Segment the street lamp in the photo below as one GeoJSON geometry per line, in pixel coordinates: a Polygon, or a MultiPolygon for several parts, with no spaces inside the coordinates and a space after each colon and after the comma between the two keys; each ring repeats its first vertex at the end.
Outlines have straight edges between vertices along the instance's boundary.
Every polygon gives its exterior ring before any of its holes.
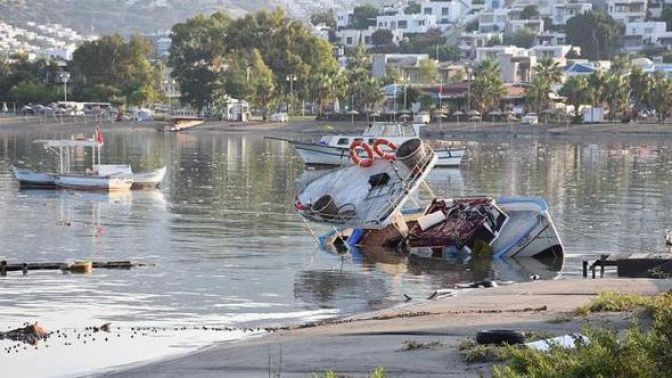
{"type": "Polygon", "coordinates": [[[65,71],[61,71],[60,73],[59,71],[58,77],[59,81],[63,83],[64,87],[64,102],[67,102],[67,83],[69,80],[71,76],[69,72],[65,71]]]}
{"type": "Polygon", "coordinates": [[[295,74],[288,74],[286,77],[286,81],[288,81],[290,86],[289,97],[287,104],[287,112],[289,116],[290,110],[290,103],[293,92],[293,84],[297,79],[297,75],[295,74]]]}

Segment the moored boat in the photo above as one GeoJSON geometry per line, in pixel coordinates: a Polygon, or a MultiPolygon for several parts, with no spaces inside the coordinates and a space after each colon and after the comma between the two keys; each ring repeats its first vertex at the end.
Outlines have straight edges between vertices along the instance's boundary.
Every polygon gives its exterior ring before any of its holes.
{"type": "Polygon", "coordinates": [[[123,190],[129,190],[133,183],[132,175],[123,174],[104,176],[80,174],[64,174],[55,176],[55,182],[58,187],[67,189],[84,190],[116,191],[123,190]]]}
{"type": "Polygon", "coordinates": [[[157,170],[147,172],[135,173],[133,175],[133,180],[132,189],[144,189],[155,188],[159,187],[165,176],[166,172],[166,167],[163,167],[157,170]]]}
{"type": "Polygon", "coordinates": [[[12,168],[14,175],[21,188],[51,189],[56,188],[56,186],[54,174],[48,173],[44,173],[36,172],[25,169],[18,168],[13,166],[12,168]]]}
{"type": "MultiPolygon", "coordinates": [[[[391,123],[378,122],[370,124],[367,129],[361,135],[347,135],[339,134],[322,136],[317,143],[290,140],[289,141],[306,165],[317,165],[332,166],[347,165],[351,163],[348,150],[351,144],[356,141],[361,141],[372,145],[377,139],[384,139],[395,145],[400,145],[407,140],[419,138],[421,124],[391,123]]],[[[465,149],[440,146],[434,146],[434,151],[438,159],[436,163],[436,167],[458,167],[465,153],[465,149]]]]}

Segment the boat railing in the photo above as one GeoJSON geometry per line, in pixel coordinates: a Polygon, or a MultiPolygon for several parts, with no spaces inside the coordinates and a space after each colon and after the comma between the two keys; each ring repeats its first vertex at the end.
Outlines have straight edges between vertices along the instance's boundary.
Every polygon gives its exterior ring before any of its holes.
{"type": "Polygon", "coordinates": [[[425,148],[425,156],[417,162],[417,164],[409,169],[408,176],[402,178],[398,170],[394,170],[399,174],[399,178],[402,184],[401,189],[396,191],[396,193],[388,198],[387,205],[380,209],[376,216],[376,220],[372,222],[378,225],[382,225],[391,216],[393,212],[399,205],[403,198],[408,196],[413,189],[423,181],[425,180],[427,171],[431,168],[436,159],[436,155],[433,149],[428,144],[423,144],[425,148]]]}

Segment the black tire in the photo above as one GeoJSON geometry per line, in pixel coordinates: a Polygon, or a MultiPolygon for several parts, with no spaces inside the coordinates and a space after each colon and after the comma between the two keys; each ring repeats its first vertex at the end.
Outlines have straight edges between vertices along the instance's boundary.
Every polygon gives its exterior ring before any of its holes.
{"type": "Polygon", "coordinates": [[[511,345],[518,344],[522,344],[526,341],[523,333],[518,331],[512,330],[500,329],[502,330],[484,330],[477,333],[476,340],[477,344],[491,344],[502,345],[507,344],[511,345]]]}

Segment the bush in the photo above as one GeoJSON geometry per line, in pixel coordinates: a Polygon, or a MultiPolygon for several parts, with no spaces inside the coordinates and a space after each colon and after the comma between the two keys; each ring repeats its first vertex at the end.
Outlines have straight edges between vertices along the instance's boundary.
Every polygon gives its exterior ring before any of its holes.
{"type": "Polygon", "coordinates": [[[648,330],[636,324],[622,334],[612,330],[585,328],[582,333],[590,340],[587,345],[578,344],[572,349],[553,345],[548,352],[541,352],[527,348],[505,347],[499,354],[506,361],[506,365],[493,367],[492,375],[499,378],[514,377],[672,377],[672,298],[672,293],[667,293],[653,297],[646,297],[635,295],[622,295],[606,291],[588,305],[581,308],[580,312],[611,311],[629,311],[641,308],[645,309],[644,314],[651,317],[652,321],[648,330]]]}

